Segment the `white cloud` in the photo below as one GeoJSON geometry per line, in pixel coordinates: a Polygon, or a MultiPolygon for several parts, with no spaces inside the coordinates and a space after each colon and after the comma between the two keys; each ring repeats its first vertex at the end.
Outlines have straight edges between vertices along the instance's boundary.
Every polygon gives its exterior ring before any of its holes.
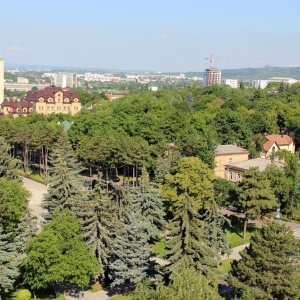
{"type": "Polygon", "coordinates": [[[7,48],[7,52],[10,54],[19,54],[23,52],[24,50],[22,47],[18,46],[12,46],[7,48]]]}

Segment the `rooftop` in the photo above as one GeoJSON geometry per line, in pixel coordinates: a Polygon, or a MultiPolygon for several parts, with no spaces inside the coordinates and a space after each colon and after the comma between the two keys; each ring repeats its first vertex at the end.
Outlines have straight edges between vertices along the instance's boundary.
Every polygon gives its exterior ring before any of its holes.
{"type": "Polygon", "coordinates": [[[216,155],[233,154],[246,154],[250,153],[245,149],[240,147],[238,147],[234,145],[218,145],[215,150],[216,155]]]}
{"type": "Polygon", "coordinates": [[[258,158],[254,158],[256,159],[252,159],[234,163],[228,164],[224,166],[226,167],[230,167],[231,169],[235,169],[247,171],[248,170],[252,167],[259,167],[257,168],[261,171],[264,171],[267,167],[267,166],[272,164],[278,166],[276,167],[281,167],[283,166],[282,163],[281,163],[274,161],[269,160],[271,159],[258,158]]]}
{"type": "Polygon", "coordinates": [[[288,145],[292,143],[293,143],[293,139],[289,136],[288,135],[272,134],[269,134],[265,135],[265,137],[268,141],[272,141],[277,143],[277,145],[288,145]]]}

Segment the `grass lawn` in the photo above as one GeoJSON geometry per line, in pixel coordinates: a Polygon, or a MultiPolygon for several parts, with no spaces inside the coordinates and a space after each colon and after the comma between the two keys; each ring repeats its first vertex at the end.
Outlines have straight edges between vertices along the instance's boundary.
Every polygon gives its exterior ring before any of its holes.
{"type": "Polygon", "coordinates": [[[97,282],[92,285],[91,286],[89,291],[93,293],[96,292],[103,290],[103,289],[102,285],[98,282],[97,282]]]}
{"type": "Polygon", "coordinates": [[[130,300],[133,298],[131,296],[125,295],[117,295],[109,299],[116,300],[130,300]]]}
{"type": "MultiPolygon", "coordinates": [[[[37,293],[37,300],[47,300],[56,299],[63,300],[65,299],[63,295],[59,295],[57,299],[53,290],[46,290],[42,291],[42,290],[37,293]]],[[[2,300],[17,300],[17,295],[20,290],[24,289],[25,288],[20,288],[16,290],[9,293],[1,294],[2,298],[2,300]]],[[[32,294],[32,298],[33,300],[33,296],[32,294]]]]}
{"type": "MultiPolygon", "coordinates": [[[[45,181],[37,172],[32,170],[33,169],[28,169],[26,176],[28,178],[35,181],[40,183],[46,185],[45,181]]],[[[17,171],[19,175],[25,177],[25,174],[23,170],[21,169],[20,169],[17,171]]]]}
{"type": "Polygon", "coordinates": [[[222,261],[221,262],[219,268],[220,271],[225,274],[226,273],[228,273],[231,269],[231,261],[232,263],[233,259],[226,259],[222,261]]]}
{"type": "Polygon", "coordinates": [[[226,230],[229,243],[229,247],[232,248],[248,243],[256,231],[257,230],[259,230],[260,229],[251,224],[247,226],[247,232],[245,240],[243,237],[243,226],[245,226],[241,223],[242,224],[232,225],[232,227],[228,227],[226,230]]]}
{"type": "Polygon", "coordinates": [[[161,238],[161,239],[154,242],[155,243],[151,245],[152,251],[155,253],[159,256],[163,256],[167,251],[165,247],[165,238],[161,238]]]}

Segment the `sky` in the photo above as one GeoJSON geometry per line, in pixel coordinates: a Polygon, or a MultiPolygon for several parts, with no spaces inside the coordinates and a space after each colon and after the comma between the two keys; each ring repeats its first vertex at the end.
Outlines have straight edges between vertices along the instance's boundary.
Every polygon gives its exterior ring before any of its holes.
{"type": "Polygon", "coordinates": [[[209,65],[207,58],[213,55],[213,65],[222,69],[253,68],[268,66],[278,66],[287,67],[300,66],[300,0],[253,0],[249,1],[237,0],[123,0],[26,0],[0,0],[0,55],[6,63],[14,64],[77,67],[122,70],[136,70],[170,72],[204,71],[209,65]]]}

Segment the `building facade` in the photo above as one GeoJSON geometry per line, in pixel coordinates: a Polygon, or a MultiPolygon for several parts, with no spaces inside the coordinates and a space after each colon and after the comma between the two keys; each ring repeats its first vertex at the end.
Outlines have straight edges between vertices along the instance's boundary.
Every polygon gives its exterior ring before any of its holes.
{"type": "Polygon", "coordinates": [[[221,84],[221,70],[217,68],[210,68],[205,70],[203,85],[204,83],[204,87],[206,87],[210,86],[214,84],[221,84]]]}
{"type": "Polygon", "coordinates": [[[226,174],[225,165],[234,163],[248,160],[249,154],[249,153],[246,149],[232,145],[218,145],[215,151],[215,167],[214,171],[216,176],[226,179],[226,174]]]}
{"type": "Polygon", "coordinates": [[[239,80],[235,79],[225,79],[224,84],[230,86],[232,88],[239,88],[239,80]]]}
{"type": "Polygon", "coordinates": [[[74,74],[70,73],[55,73],[52,75],[53,85],[58,87],[65,88],[67,87],[72,88],[74,85],[74,74]]]}
{"type": "Polygon", "coordinates": [[[261,155],[262,158],[269,158],[275,155],[276,152],[285,151],[283,150],[293,153],[295,153],[295,144],[294,139],[287,135],[273,134],[265,134],[265,141],[261,155]]]}
{"type": "Polygon", "coordinates": [[[21,114],[25,116],[29,113],[34,112],[47,115],[53,113],[60,113],[73,115],[81,110],[81,102],[77,94],[61,88],[51,86],[53,87],[48,87],[41,91],[32,90],[27,93],[23,101],[14,101],[16,102],[5,100],[1,105],[1,116],[13,117],[15,118],[21,114]]]}

